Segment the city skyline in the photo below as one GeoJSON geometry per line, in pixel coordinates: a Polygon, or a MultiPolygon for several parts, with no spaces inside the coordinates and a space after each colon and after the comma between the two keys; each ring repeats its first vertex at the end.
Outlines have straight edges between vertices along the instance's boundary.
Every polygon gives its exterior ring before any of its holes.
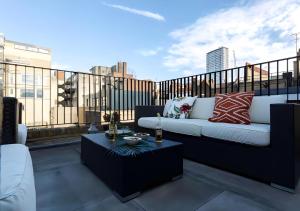
{"type": "MultiPolygon", "coordinates": [[[[76,1],[73,5],[66,2],[41,2],[33,0],[25,2],[7,1],[1,5],[8,8],[14,7],[13,11],[4,10],[0,17],[0,32],[3,32],[8,39],[45,46],[52,49],[53,64],[54,68],[88,72],[91,67],[96,65],[111,66],[118,61],[127,61],[129,72],[139,78],[157,80],[175,78],[188,75],[204,73],[206,70],[205,53],[224,45],[235,52],[238,67],[246,62],[256,63],[268,59],[275,59],[295,55],[295,39],[291,34],[300,31],[300,23],[297,22],[296,18],[300,11],[300,2],[296,0],[266,1],[231,1],[211,3],[211,1],[191,1],[187,3],[178,1],[151,2],[143,1],[136,2],[128,1],[110,1],[102,2],[96,1],[86,4],[82,1],[76,1]],[[181,8],[181,13],[176,12],[175,8],[181,8]]],[[[233,53],[229,51],[229,56],[233,53]]]]}

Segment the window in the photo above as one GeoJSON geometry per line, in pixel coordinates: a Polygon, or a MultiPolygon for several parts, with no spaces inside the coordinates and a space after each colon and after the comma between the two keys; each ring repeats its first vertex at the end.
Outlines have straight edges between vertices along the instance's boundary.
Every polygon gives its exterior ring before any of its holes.
{"type": "Polygon", "coordinates": [[[33,84],[33,75],[22,75],[22,83],[25,84],[33,84]]]}
{"type": "Polygon", "coordinates": [[[10,89],[10,95],[13,95],[14,93],[13,89],[10,89]]]}
{"type": "Polygon", "coordinates": [[[43,98],[43,90],[41,89],[37,89],[36,92],[36,97],[39,98],[43,98]]]}
{"type": "Polygon", "coordinates": [[[21,95],[21,97],[32,98],[34,97],[34,90],[32,89],[21,89],[20,97],[21,95]]]}

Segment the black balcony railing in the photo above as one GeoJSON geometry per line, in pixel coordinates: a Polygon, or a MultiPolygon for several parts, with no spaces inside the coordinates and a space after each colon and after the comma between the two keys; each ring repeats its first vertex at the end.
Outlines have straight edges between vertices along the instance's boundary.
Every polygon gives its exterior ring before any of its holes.
{"type": "Polygon", "coordinates": [[[103,115],[117,111],[120,115],[121,122],[134,121],[134,110],[136,105],[153,105],[158,104],[163,105],[169,99],[176,97],[190,96],[209,97],[215,96],[218,93],[226,93],[244,91],[252,91],[257,95],[273,95],[282,94],[286,95],[288,100],[293,100],[299,102],[299,75],[300,57],[298,56],[254,64],[250,64],[225,70],[178,78],[164,81],[156,82],[124,77],[116,77],[80,72],[61,70],[7,63],[0,63],[0,67],[4,71],[3,84],[4,96],[16,97],[24,105],[23,122],[30,127],[49,127],[71,125],[83,125],[91,123],[95,123],[100,125],[104,123],[103,115]]]}
{"type": "Polygon", "coordinates": [[[300,56],[287,58],[254,64],[248,64],[244,66],[233,68],[215,72],[211,72],[202,74],[179,78],[158,82],[157,86],[159,87],[159,104],[162,105],[169,99],[176,97],[190,96],[209,97],[215,96],[218,93],[225,93],[245,91],[253,91],[257,95],[274,95],[283,94],[287,96],[287,100],[293,100],[297,102],[299,101],[299,81],[300,73],[299,75],[300,56]]]}
{"type": "Polygon", "coordinates": [[[22,119],[25,124],[30,127],[56,126],[73,125],[73,124],[80,125],[88,124],[92,122],[98,124],[104,124],[103,116],[107,113],[111,113],[117,111],[120,115],[121,122],[131,121],[134,120],[134,110],[136,105],[150,105],[154,104],[155,94],[155,83],[151,81],[139,80],[128,77],[116,77],[69,71],[7,63],[0,63],[4,73],[3,88],[4,96],[16,97],[24,105],[24,110],[22,119]]]}

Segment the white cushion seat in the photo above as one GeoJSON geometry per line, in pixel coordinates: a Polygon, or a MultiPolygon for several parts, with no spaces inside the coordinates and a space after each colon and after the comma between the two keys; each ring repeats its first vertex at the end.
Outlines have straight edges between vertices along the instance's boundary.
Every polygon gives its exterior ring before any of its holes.
{"type": "Polygon", "coordinates": [[[4,210],[17,211],[21,210],[36,211],[36,195],[35,188],[33,171],[31,157],[29,151],[27,147],[21,144],[9,144],[7,145],[1,145],[0,148],[0,169],[0,208],[4,210]]]}
{"type": "MultiPolygon", "coordinates": [[[[222,123],[209,122],[208,120],[198,119],[179,119],[165,118],[161,118],[162,122],[162,126],[163,130],[171,132],[176,133],[194,136],[205,136],[218,139],[235,142],[257,146],[266,146],[270,144],[270,124],[261,124],[253,123],[249,125],[222,123]]],[[[157,122],[157,117],[144,117],[139,119],[138,126],[150,129],[155,129],[157,122]]]]}
{"type": "Polygon", "coordinates": [[[235,142],[252,145],[255,146],[268,146],[270,143],[270,125],[268,124],[264,124],[252,123],[249,125],[239,124],[219,123],[211,122],[207,121],[207,124],[203,126],[201,132],[203,136],[229,141],[235,142]]]}
{"type": "MultiPolygon", "coordinates": [[[[194,136],[201,136],[201,127],[203,123],[204,120],[196,119],[181,119],[165,118],[161,118],[162,128],[163,130],[171,132],[177,133],[194,136]]],[[[155,129],[157,124],[157,117],[143,117],[138,120],[138,126],[151,129],[155,129]]]]}

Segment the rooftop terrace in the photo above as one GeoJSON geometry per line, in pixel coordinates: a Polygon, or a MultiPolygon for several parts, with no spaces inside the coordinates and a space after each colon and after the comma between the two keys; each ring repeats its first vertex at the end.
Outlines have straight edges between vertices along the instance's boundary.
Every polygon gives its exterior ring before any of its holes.
{"type": "Polygon", "coordinates": [[[184,171],[183,178],[154,188],[144,192],[138,197],[126,203],[122,203],[112,194],[111,190],[88,169],[85,165],[81,164],[80,157],[80,144],[74,144],[72,145],[31,151],[33,162],[37,196],[37,210],[53,211],[78,210],[150,210],[164,210],[179,210],[218,211],[216,210],[229,211],[235,210],[252,211],[281,210],[294,211],[298,211],[300,206],[300,186],[299,184],[294,195],[274,188],[266,184],[210,167],[188,160],[184,159],[184,171]]]}

